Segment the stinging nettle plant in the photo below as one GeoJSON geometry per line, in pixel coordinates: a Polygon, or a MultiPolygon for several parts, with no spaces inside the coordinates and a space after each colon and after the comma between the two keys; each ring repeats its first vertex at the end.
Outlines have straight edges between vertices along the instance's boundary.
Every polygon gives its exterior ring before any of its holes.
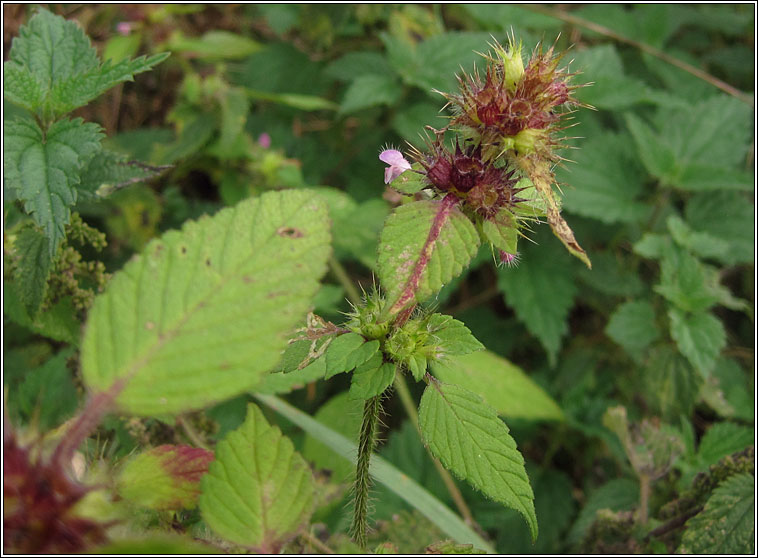
{"type": "MultiPolygon", "coordinates": [[[[445,366],[455,366],[455,359],[485,349],[462,322],[446,315],[417,309],[467,267],[483,242],[490,244],[503,263],[513,262],[522,231],[544,217],[570,252],[590,264],[558,210],[552,171],[564,107],[578,104],[553,48],[536,51],[525,65],[520,46],[512,40],[507,47],[494,43],[483,80],[479,75],[461,76],[459,93],[445,95],[455,112],[448,128],[435,131],[426,151],[412,150],[412,165],[396,150],[385,150],[380,158],[390,165],[384,181],[409,198],[389,216],[381,233],[377,267],[379,284],[337,326],[308,312],[331,253],[328,207],[318,191],[305,189],[268,192],[156,238],[114,275],[104,292],[95,298],[81,339],[80,370],[90,399],[68,426],[49,457],[34,454],[10,433],[5,440],[6,455],[14,457],[5,473],[18,482],[6,531],[13,549],[32,552],[76,551],[107,540],[107,523],[70,513],[94,489],[81,486],[67,474],[77,450],[107,413],[169,419],[249,391],[273,409],[271,382],[298,383],[352,372],[349,396],[364,402],[356,458],[352,536],[361,549],[367,546],[371,458],[376,444],[382,397],[407,374],[427,384],[419,405],[418,425],[427,448],[448,469],[492,499],[521,513],[534,540],[538,533],[533,494],[522,456],[504,421],[475,393],[439,378],[445,366]],[[33,520],[43,515],[68,530],[69,539],[50,529],[42,540],[33,520]],[[41,482],[55,487],[54,514],[37,489],[41,482]],[[442,143],[447,129],[456,136],[452,147],[442,143]]],[[[110,160],[99,145],[102,134],[96,125],[62,117],[114,84],[156,64],[166,55],[100,66],[84,34],[76,25],[41,10],[23,30],[5,67],[8,97],[33,115],[6,123],[5,169],[8,182],[44,233],[51,258],[62,239],[77,195],[95,191],[111,179],[83,180],[95,161],[110,160]]],[[[110,505],[137,504],[157,511],[198,506],[204,523],[228,544],[264,552],[277,552],[310,521],[317,487],[308,465],[278,428],[269,424],[260,408],[250,403],[245,422],[210,450],[185,446],[160,446],[137,455],[118,471],[110,505]]]]}

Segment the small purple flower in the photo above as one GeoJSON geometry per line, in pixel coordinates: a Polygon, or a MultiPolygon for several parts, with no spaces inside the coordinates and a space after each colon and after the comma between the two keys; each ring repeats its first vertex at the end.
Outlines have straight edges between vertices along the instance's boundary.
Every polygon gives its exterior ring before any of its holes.
{"type": "Polygon", "coordinates": [[[379,158],[381,161],[389,165],[385,170],[384,183],[388,184],[396,179],[401,174],[407,170],[411,170],[411,165],[403,156],[401,152],[395,149],[385,149],[380,153],[379,158]]]}
{"type": "Polygon", "coordinates": [[[271,138],[269,134],[265,132],[264,132],[259,135],[259,136],[257,141],[260,146],[267,149],[271,146],[271,138]]]}
{"type": "Polygon", "coordinates": [[[118,33],[124,36],[126,36],[130,34],[132,30],[132,23],[130,22],[122,21],[117,24],[116,28],[118,33]]]}
{"type": "Polygon", "coordinates": [[[500,264],[510,268],[518,266],[519,259],[518,254],[513,254],[500,250],[499,252],[500,264]]]}

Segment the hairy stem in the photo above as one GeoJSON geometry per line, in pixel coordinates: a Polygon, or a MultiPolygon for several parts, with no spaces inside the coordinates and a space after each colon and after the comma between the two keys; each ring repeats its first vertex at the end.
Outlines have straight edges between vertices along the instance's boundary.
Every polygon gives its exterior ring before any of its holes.
{"type": "MultiPolygon", "coordinates": [[[[437,471],[451,496],[459,512],[467,524],[471,526],[475,525],[475,521],[460,491],[451,476],[438,459],[429,453],[437,471]]],[[[418,413],[405,380],[402,375],[398,373],[395,377],[394,385],[399,395],[404,408],[420,437],[421,433],[418,421],[418,413]]]]}
{"type": "Polygon", "coordinates": [[[649,475],[643,473],[639,474],[640,490],[640,498],[638,516],[638,525],[646,525],[648,518],[648,506],[650,490],[650,482],[651,480],[649,475]]]}
{"type": "Polygon", "coordinates": [[[371,481],[369,474],[370,458],[376,443],[376,435],[378,419],[381,408],[381,395],[370,398],[365,402],[359,438],[358,455],[356,466],[356,478],[354,484],[354,503],[353,518],[351,529],[353,539],[360,547],[365,548],[367,543],[366,538],[368,522],[368,500],[371,481]]]}

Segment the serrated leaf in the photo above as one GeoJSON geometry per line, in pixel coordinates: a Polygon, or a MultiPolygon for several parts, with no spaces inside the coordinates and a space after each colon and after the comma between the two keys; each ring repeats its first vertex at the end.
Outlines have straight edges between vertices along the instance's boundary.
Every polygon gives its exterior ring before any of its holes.
{"type": "Polygon", "coordinates": [[[484,219],[481,225],[482,233],[485,239],[496,249],[512,254],[517,254],[518,250],[517,246],[519,237],[517,224],[515,218],[507,209],[503,209],[491,219],[484,219]]]}
{"type": "Polygon", "coordinates": [[[9,79],[11,88],[8,94],[10,100],[46,118],[57,117],[86,104],[118,83],[133,79],[133,75],[148,70],[166,58],[167,53],[131,60],[123,60],[114,64],[109,61],[100,66],[96,52],[89,39],[78,24],[41,9],[19,30],[19,36],[13,42],[8,61],[4,63],[4,75],[9,79]]]}
{"type": "Polygon", "coordinates": [[[686,314],[672,307],[668,313],[670,320],[670,332],[680,351],[703,377],[707,378],[714,366],[715,362],[721,351],[726,345],[726,333],[720,320],[708,312],[700,312],[692,314],[686,314]]]}
{"type": "Polygon", "coordinates": [[[34,226],[23,227],[17,236],[14,245],[18,258],[15,279],[19,289],[19,295],[30,317],[35,317],[40,306],[45,299],[47,291],[47,280],[51,269],[52,261],[48,247],[48,242],[44,235],[34,226]]]}
{"type": "Polygon", "coordinates": [[[618,306],[611,315],[605,330],[609,337],[623,347],[632,356],[637,358],[645,348],[660,337],[660,332],[655,321],[655,313],[652,305],[646,301],[629,301],[618,306]]]}
{"type": "Polygon", "coordinates": [[[747,380],[748,376],[745,370],[733,359],[719,358],[711,375],[701,390],[701,395],[704,401],[713,409],[723,416],[730,417],[735,417],[749,421],[754,419],[755,402],[754,391],[747,380]]]}
{"type": "Polygon", "coordinates": [[[725,253],[729,248],[728,244],[725,240],[712,236],[707,233],[701,233],[693,231],[678,215],[670,215],[666,222],[668,228],[674,241],[681,246],[696,255],[703,258],[713,258],[720,259],[721,254],[725,253]]]}
{"type": "Polygon", "coordinates": [[[533,500],[534,496],[524,466],[524,460],[506,426],[498,417],[495,411],[483,402],[479,396],[455,385],[433,382],[424,390],[419,409],[419,424],[425,442],[434,456],[440,459],[446,467],[459,477],[466,480],[489,497],[520,512],[529,526],[533,541],[537,538],[538,529],[533,500]]]}
{"type": "Polygon", "coordinates": [[[625,478],[618,478],[610,481],[591,492],[569,533],[568,539],[571,544],[578,544],[585,536],[596,519],[597,512],[603,509],[609,509],[613,511],[618,511],[632,509],[639,501],[639,486],[636,480],[625,478]]]}
{"type": "Polygon", "coordinates": [[[564,190],[563,207],[572,213],[597,219],[605,223],[626,222],[636,222],[645,218],[650,210],[638,198],[642,193],[645,179],[642,168],[629,151],[630,138],[625,134],[606,133],[582,142],[581,147],[572,158],[577,163],[566,166],[559,166],[556,170],[556,176],[558,180],[570,186],[564,190]]]}
{"type": "Polygon", "coordinates": [[[515,269],[501,268],[498,272],[498,286],[505,296],[505,303],[514,309],[518,317],[539,340],[547,352],[551,365],[555,364],[558,351],[561,345],[561,339],[568,331],[567,317],[577,291],[576,285],[570,272],[570,263],[562,254],[551,246],[540,246],[539,248],[530,250],[515,269]]]}
{"type": "Polygon", "coordinates": [[[537,384],[532,380],[519,368],[507,360],[489,351],[479,351],[465,356],[451,357],[441,362],[432,364],[432,370],[435,376],[446,382],[460,386],[479,395],[501,415],[507,418],[521,418],[531,420],[563,420],[564,416],[558,404],[537,384]]]}
{"type": "Polygon", "coordinates": [[[412,195],[429,186],[427,181],[423,172],[413,172],[416,171],[421,171],[421,166],[418,162],[411,165],[411,170],[408,170],[402,173],[389,183],[389,186],[401,193],[408,195],[412,195]]]}
{"type": "Polygon", "coordinates": [[[442,359],[449,355],[464,355],[484,349],[484,345],[477,340],[466,326],[460,321],[455,319],[451,316],[435,313],[430,316],[426,324],[427,331],[431,336],[433,343],[437,346],[437,350],[434,356],[437,360],[442,359]]]}
{"type": "Polygon", "coordinates": [[[661,266],[661,274],[660,283],[654,287],[655,291],[663,296],[675,305],[677,309],[687,312],[702,312],[713,306],[717,302],[719,297],[708,283],[706,269],[700,261],[683,250],[676,247],[671,248],[667,246],[664,250],[661,266]]]}
{"type": "Polygon", "coordinates": [[[685,530],[678,552],[685,554],[755,554],[755,525],[754,521],[755,503],[755,478],[752,474],[742,473],[733,475],[721,483],[714,491],[702,511],[686,523],[685,530]]]}
{"type": "Polygon", "coordinates": [[[400,206],[387,220],[381,235],[378,259],[378,272],[381,284],[387,295],[389,315],[394,315],[410,305],[421,302],[441,289],[443,285],[456,277],[476,254],[479,246],[479,235],[470,220],[455,206],[455,198],[448,197],[441,201],[419,201],[400,206]]]}
{"type": "Polygon", "coordinates": [[[17,119],[4,123],[4,167],[6,184],[15,190],[16,195],[24,202],[25,210],[32,215],[35,222],[43,229],[48,240],[49,253],[52,258],[65,234],[65,226],[70,220],[70,207],[77,201],[77,187],[80,182],[80,173],[90,159],[100,148],[100,141],[103,136],[100,127],[93,123],[84,123],[82,119],[62,120],[54,123],[44,133],[33,120],[17,119]]]}
{"type": "Polygon", "coordinates": [[[326,207],[314,194],[306,191],[271,192],[185,225],[181,231],[171,231],[151,243],[111,279],[105,293],[97,297],[91,309],[82,346],[82,372],[86,384],[94,391],[108,390],[116,383],[126,383],[116,402],[123,411],[143,415],[181,412],[237,395],[257,385],[262,373],[272,368],[280,358],[291,329],[303,319],[322,274],[329,251],[329,237],[326,207]]]}
{"type": "Polygon", "coordinates": [[[14,322],[28,329],[33,332],[53,340],[65,342],[75,346],[79,345],[80,327],[71,297],[64,297],[45,311],[40,313],[32,320],[21,301],[19,287],[15,281],[3,281],[3,305],[4,313],[14,322]]]}
{"type": "Polygon", "coordinates": [[[364,363],[376,355],[379,348],[379,340],[374,340],[367,342],[364,337],[359,334],[350,332],[336,337],[330,344],[326,352],[326,380],[339,373],[351,371],[356,367],[364,363]]]}
{"type": "Polygon", "coordinates": [[[683,416],[689,417],[697,400],[700,389],[703,384],[703,379],[694,369],[684,357],[677,353],[673,346],[667,344],[655,348],[649,353],[644,371],[644,382],[652,408],[665,420],[672,422],[683,416]]]}
{"type": "Polygon", "coordinates": [[[348,88],[340,105],[339,114],[348,114],[371,107],[382,105],[394,105],[402,94],[402,87],[393,75],[366,74],[358,77],[353,80],[348,88]]]}
{"type": "Polygon", "coordinates": [[[392,383],[395,377],[397,367],[395,363],[388,362],[384,363],[381,353],[376,353],[372,358],[363,364],[356,368],[352,376],[349,393],[351,398],[356,399],[366,400],[382,394],[392,383]]]}
{"type": "Polygon", "coordinates": [[[290,440],[275,426],[270,426],[259,408],[250,403],[247,417],[242,426],[228,435],[216,448],[216,460],[210,465],[208,474],[202,479],[199,505],[203,519],[213,531],[225,539],[263,553],[277,552],[284,542],[295,535],[308,520],[312,512],[315,487],[311,471],[305,461],[295,450],[290,440]]]}
{"type": "Polygon", "coordinates": [[[102,148],[89,162],[81,172],[80,177],[81,182],[77,188],[77,202],[88,201],[94,201],[107,196],[124,187],[146,181],[155,176],[166,167],[151,167],[138,161],[130,160],[124,155],[102,148]]]}
{"type": "Polygon", "coordinates": [[[135,505],[155,510],[175,510],[195,508],[200,492],[200,479],[208,471],[208,467],[214,456],[211,451],[184,445],[162,445],[139,454],[128,461],[120,470],[116,479],[116,490],[120,496],[135,505]]]}
{"type": "Polygon", "coordinates": [[[711,192],[694,194],[687,202],[685,209],[685,218],[693,230],[706,233],[727,243],[727,249],[722,253],[713,257],[726,264],[749,263],[754,262],[755,252],[754,237],[747,233],[754,224],[755,209],[754,202],[738,192],[711,192]]]}
{"type": "Polygon", "coordinates": [[[754,441],[754,428],[727,422],[719,422],[711,426],[705,433],[700,441],[696,457],[698,470],[705,470],[710,466],[719,462],[722,458],[742,450],[754,441]]]}
{"type": "Polygon", "coordinates": [[[272,394],[279,394],[288,393],[296,389],[303,387],[307,384],[324,378],[326,369],[326,359],[322,356],[303,368],[287,372],[280,372],[268,374],[264,376],[262,381],[254,388],[255,393],[272,394]]]}

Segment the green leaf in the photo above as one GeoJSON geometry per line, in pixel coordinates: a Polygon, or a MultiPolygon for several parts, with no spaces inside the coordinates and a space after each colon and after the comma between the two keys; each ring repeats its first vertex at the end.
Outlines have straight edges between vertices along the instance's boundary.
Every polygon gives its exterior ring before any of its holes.
{"type": "Polygon", "coordinates": [[[376,354],[379,349],[379,341],[375,340],[367,342],[360,334],[354,333],[346,333],[335,338],[330,344],[326,352],[326,380],[339,373],[348,372],[372,358],[376,354]]]}
{"type": "Polygon", "coordinates": [[[727,417],[735,417],[752,422],[754,417],[755,401],[754,390],[747,380],[749,374],[733,359],[719,358],[713,371],[701,390],[701,395],[704,401],[721,415],[727,417]]]}
{"type": "Polygon", "coordinates": [[[569,270],[570,264],[562,251],[557,252],[552,244],[529,250],[516,268],[501,268],[498,272],[498,286],[505,296],[505,303],[514,309],[518,317],[526,326],[529,331],[538,338],[548,354],[551,365],[555,365],[557,354],[561,345],[561,339],[568,331],[567,317],[577,291],[576,285],[569,270]]]}
{"type": "Polygon", "coordinates": [[[95,554],[108,554],[167,555],[176,554],[181,555],[204,554],[215,554],[219,552],[218,548],[199,543],[188,537],[184,537],[165,535],[155,535],[142,539],[128,539],[111,542],[104,546],[93,547],[88,550],[95,554]]]}
{"type": "Polygon", "coordinates": [[[494,248],[512,254],[517,254],[518,250],[517,246],[519,235],[516,221],[512,213],[506,209],[503,209],[491,219],[484,219],[481,224],[482,233],[484,237],[494,248]]]}
{"type": "Polygon", "coordinates": [[[125,384],[116,401],[125,412],[143,415],[173,413],[205,406],[251,389],[279,360],[292,328],[303,319],[324,269],[330,248],[326,207],[314,194],[306,191],[270,192],[194,222],[187,223],[181,231],[171,231],[151,243],[111,279],[105,293],[97,297],[91,309],[82,346],[82,372],[86,384],[94,391],[110,390],[114,384],[125,384]]]}
{"type": "Polygon", "coordinates": [[[410,305],[421,302],[441,289],[443,285],[456,277],[476,254],[479,246],[479,235],[471,222],[455,205],[454,199],[446,198],[441,201],[418,201],[399,206],[387,220],[381,235],[378,259],[378,274],[388,300],[389,315],[394,315],[410,305]]]}
{"type": "MultiPolygon", "coordinates": [[[[362,401],[350,397],[348,392],[343,392],[331,398],[321,406],[314,416],[315,420],[345,437],[352,443],[357,443],[360,428],[363,405],[362,401]]],[[[354,466],[316,438],[307,434],[302,449],[303,456],[319,469],[328,469],[332,473],[331,480],[338,482],[347,482],[354,473],[354,466]]]]}
{"type": "Polygon", "coordinates": [[[681,416],[689,417],[698,399],[699,392],[703,382],[701,375],[696,372],[686,359],[679,354],[669,343],[655,348],[649,352],[644,371],[644,383],[651,406],[665,421],[674,422],[681,416]]]}
{"type": "Polygon", "coordinates": [[[324,110],[338,110],[338,105],[330,100],[317,96],[292,93],[275,93],[245,88],[246,93],[250,98],[269,101],[301,110],[309,111],[324,110]]]}
{"type": "Polygon", "coordinates": [[[680,351],[690,362],[697,371],[705,378],[710,374],[721,351],[726,345],[726,333],[720,320],[708,312],[700,312],[692,314],[686,314],[672,307],[669,312],[671,335],[680,351]]]}
{"type": "Polygon", "coordinates": [[[597,513],[603,509],[609,509],[613,511],[630,510],[639,502],[639,486],[636,480],[624,478],[618,478],[610,481],[591,492],[569,533],[568,539],[571,544],[575,545],[581,542],[596,519],[597,513]]]}
{"type": "Polygon", "coordinates": [[[404,172],[389,183],[389,186],[401,193],[408,195],[412,195],[429,186],[424,173],[420,171],[422,168],[419,163],[413,163],[410,170],[404,172]]]}
{"type": "Polygon", "coordinates": [[[623,347],[632,357],[638,357],[643,350],[653,342],[660,338],[660,331],[655,320],[655,314],[652,304],[647,301],[629,301],[618,306],[611,315],[605,331],[613,340],[623,347]]]}
{"type": "Polygon", "coordinates": [[[47,280],[51,269],[52,261],[48,247],[48,242],[44,235],[34,226],[26,226],[18,233],[14,245],[18,259],[15,280],[19,288],[19,295],[30,317],[35,317],[40,306],[45,299],[47,292],[47,280]]]}
{"type": "Polygon", "coordinates": [[[5,142],[4,149],[4,167],[6,183],[24,203],[25,210],[32,215],[35,222],[43,229],[48,240],[49,256],[53,258],[61,241],[65,236],[65,226],[70,222],[70,207],[77,201],[77,187],[80,182],[80,173],[90,159],[100,148],[102,133],[100,127],[93,123],[83,123],[83,119],[63,120],[54,123],[44,133],[33,120],[16,119],[4,123],[5,142]]]}
{"type": "Polygon", "coordinates": [[[495,411],[483,402],[479,396],[455,385],[433,382],[424,390],[419,409],[419,425],[425,441],[433,455],[440,459],[444,465],[459,477],[466,480],[489,497],[520,512],[529,526],[533,541],[537,538],[538,529],[533,500],[534,496],[524,466],[524,460],[506,426],[498,417],[495,411]]]}
{"type": "Polygon", "coordinates": [[[728,244],[725,240],[712,236],[707,233],[695,232],[677,215],[670,215],[667,220],[666,223],[670,233],[675,242],[697,256],[704,258],[711,258],[720,259],[721,254],[725,253],[729,248],[728,244]]]}
{"type": "Polygon", "coordinates": [[[685,219],[693,230],[705,233],[726,242],[726,249],[719,255],[713,257],[728,265],[733,265],[739,263],[752,263],[754,259],[755,249],[753,236],[744,232],[750,230],[754,223],[755,208],[754,202],[744,195],[736,192],[712,192],[695,194],[687,202],[685,209],[685,219]]]}
{"type": "Polygon", "coordinates": [[[509,419],[516,418],[531,420],[564,420],[564,416],[558,404],[536,383],[518,367],[507,360],[489,351],[480,351],[463,356],[450,357],[444,361],[432,364],[432,372],[444,382],[460,386],[481,396],[487,404],[496,409],[499,414],[509,419]]]}
{"type": "Polygon", "coordinates": [[[645,204],[637,200],[643,191],[645,177],[639,164],[629,151],[630,137],[625,134],[606,133],[581,143],[581,147],[572,158],[577,163],[566,166],[559,166],[556,170],[556,176],[558,180],[571,186],[564,189],[563,207],[572,213],[597,219],[605,223],[626,222],[637,222],[645,218],[649,211],[645,204]]]}
{"type": "Polygon", "coordinates": [[[713,306],[718,300],[719,296],[709,284],[706,269],[700,261],[683,250],[675,247],[671,248],[665,247],[661,264],[661,276],[660,283],[653,288],[673,304],[677,309],[688,312],[702,312],[713,306]]]}
{"type": "Polygon", "coordinates": [[[295,450],[290,440],[282,434],[278,427],[270,426],[259,408],[250,403],[247,417],[242,426],[228,435],[216,448],[216,460],[210,465],[208,474],[202,478],[199,505],[203,519],[213,531],[227,540],[262,553],[274,553],[281,549],[282,544],[295,535],[309,519],[313,508],[315,485],[309,466],[295,450]]]}
{"type": "MultiPolygon", "coordinates": [[[[492,546],[466,524],[448,508],[423,488],[381,457],[374,455],[371,460],[370,467],[371,476],[417,510],[449,536],[458,542],[466,544],[470,543],[491,553],[495,552],[492,546]]],[[[340,434],[318,422],[308,415],[278,398],[265,395],[255,395],[256,398],[304,430],[309,434],[326,445],[346,460],[355,463],[358,447],[340,434]]]]}
{"type": "Polygon", "coordinates": [[[722,458],[742,450],[754,442],[754,428],[743,426],[729,422],[719,422],[711,426],[705,433],[700,441],[696,458],[697,470],[705,470],[719,462],[722,458]]]}
{"type": "Polygon", "coordinates": [[[396,103],[402,94],[402,88],[393,75],[366,74],[358,77],[353,80],[348,88],[340,105],[339,114],[343,115],[380,105],[392,105],[396,103]]]}
{"type": "Polygon", "coordinates": [[[184,445],[161,445],[131,458],[120,470],[116,479],[116,489],[119,496],[136,505],[155,510],[175,510],[195,508],[200,492],[200,479],[207,472],[209,464],[214,458],[213,453],[207,450],[184,445]]]}
{"type": "Polygon", "coordinates": [[[322,356],[305,367],[301,369],[296,369],[292,371],[273,373],[265,375],[262,380],[254,389],[255,393],[274,394],[279,394],[288,393],[296,389],[303,387],[307,384],[324,378],[326,369],[326,359],[322,356]]]}
{"type": "Polygon", "coordinates": [[[733,475],[721,483],[714,491],[707,502],[703,511],[687,522],[681,544],[677,552],[685,554],[755,554],[755,525],[754,521],[755,503],[755,478],[752,474],[742,473],[733,475]]]}
{"type": "Polygon", "coordinates": [[[426,547],[425,554],[453,554],[457,555],[474,554],[483,554],[484,552],[470,544],[457,544],[451,540],[444,540],[432,544],[426,547]]]}
{"type": "Polygon", "coordinates": [[[484,345],[477,340],[463,322],[455,319],[451,316],[436,313],[431,315],[426,323],[426,328],[437,348],[434,358],[441,360],[445,358],[449,355],[464,355],[484,349],[484,345]]]}
{"type": "Polygon", "coordinates": [[[333,79],[348,82],[365,75],[383,75],[390,74],[392,70],[388,64],[386,58],[382,53],[375,51],[355,51],[348,52],[332,62],[325,68],[324,73],[333,79]]]}
{"type": "Polygon", "coordinates": [[[189,54],[194,58],[210,61],[230,60],[243,59],[257,52],[263,48],[261,44],[251,38],[223,30],[216,30],[208,31],[200,37],[185,37],[182,32],[177,30],[172,33],[165,45],[169,50],[189,54]]]}
{"type": "Polygon", "coordinates": [[[389,362],[383,363],[382,353],[376,353],[371,359],[356,368],[353,374],[349,393],[351,398],[356,399],[366,400],[382,394],[392,383],[395,377],[396,371],[396,364],[389,362]]]}
{"type": "Polygon", "coordinates": [[[118,83],[133,79],[133,75],[148,70],[165,59],[169,53],[158,54],[148,58],[143,57],[133,60],[123,60],[114,64],[109,61],[101,66],[88,37],[75,21],[68,21],[41,8],[19,32],[19,36],[13,42],[8,61],[4,63],[4,71],[10,86],[6,93],[10,100],[46,118],[56,118],[87,103],[118,83]]]}
{"type": "Polygon", "coordinates": [[[70,349],[64,349],[39,367],[26,371],[24,378],[18,389],[8,401],[11,407],[20,412],[26,421],[35,420],[38,431],[46,432],[61,424],[75,412],[78,404],[78,397],[71,373],[67,366],[67,362],[74,352],[70,349]]]}
{"type": "Polygon", "coordinates": [[[161,144],[156,147],[154,158],[161,164],[170,164],[195,154],[205,146],[213,135],[217,128],[216,117],[212,114],[203,112],[195,114],[184,123],[175,141],[167,144],[161,144]]]}
{"type": "Polygon", "coordinates": [[[107,196],[125,187],[146,181],[157,175],[164,167],[151,167],[138,161],[130,160],[125,155],[102,148],[89,162],[80,175],[81,182],[77,188],[78,196],[77,202],[88,201],[95,201],[107,196]]]}
{"type": "Polygon", "coordinates": [[[4,313],[14,322],[28,329],[33,332],[53,340],[65,342],[75,346],[79,345],[80,326],[71,297],[64,297],[45,311],[39,313],[34,318],[30,317],[21,300],[18,284],[14,281],[4,281],[3,286],[4,299],[3,303],[4,313]]]}

